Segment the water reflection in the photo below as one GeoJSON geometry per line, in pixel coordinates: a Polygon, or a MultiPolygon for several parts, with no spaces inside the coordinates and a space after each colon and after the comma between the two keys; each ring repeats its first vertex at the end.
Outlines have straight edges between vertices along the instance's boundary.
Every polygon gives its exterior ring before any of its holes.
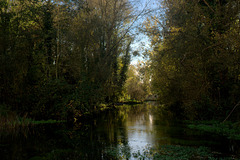
{"type": "Polygon", "coordinates": [[[141,105],[129,106],[128,105],[120,106],[115,111],[106,111],[91,118],[91,120],[84,120],[80,123],[70,127],[63,124],[54,124],[33,126],[22,131],[10,132],[0,132],[0,155],[2,159],[47,159],[120,159],[134,159],[138,156],[134,156],[136,153],[143,154],[146,148],[170,144],[184,146],[204,146],[215,147],[218,151],[223,152],[231,149],[233,144],[239,148],[238,145],[228,141],[224,141],[211,135],[201,133],[188,129],[175,121],[171,113],[165,111],[161,108],[162,106],[149,103],[141,105]]]}
{"type": "MultiPolygon", "coordinates": [[[[111,147],[115,148],[119,155],[123,155],[129,159],[135,159],[134,154],[137,153],[143,155],[147,149],[157,147],[163,145],[193,146],[194,147],[205,146],[210,147],[214,150],[225,153],[230,151],[227,146],[231,146],[228,140],[223,142],[224,139],[215,135],[211,135],[206,133],[197,132],[189,129],[185,126],[174,119],[173,114],[167,111],[162,109],[162,106],[154,104],[148,103],[148,104],[132,106],[123,106],[119,108],[118,112],[115,113],[120,115],[114,115],[115,117],[119,117],[119,121],[118,125],[114,128],[115,133],[118,143],[111,147]],[[125,156],[123,151],[127,149],[128,152],[125,156]],[[126,142],[123,144],[120,142],[122,141],[126,142]],[[119,132],[123,134],[119,134],[119,132]]],[[[108,121],[109,124],[113,122],[108,121]]]]}
{"type": "Polygon", "coordinates": [[[137,115],[133,112],[134,113],[128,113],[129,115],[127,119],[126,120],[126,127],[128,138],[128,142],[131,149],[131,153],[139,152],[142,153],[146,147],[152,145],[155,138],[154,137],[152,116],[148,109],[142,108],[141,109],[143,110],[138,110],[137,115]]]}

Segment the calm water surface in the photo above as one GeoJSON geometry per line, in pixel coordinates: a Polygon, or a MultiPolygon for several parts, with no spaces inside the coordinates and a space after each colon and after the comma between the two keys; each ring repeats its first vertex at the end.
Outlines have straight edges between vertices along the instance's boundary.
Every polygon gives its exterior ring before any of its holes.
{"type": "Polygon", "coordinates": [[[202,146],[210,148],[212,152],[217,154],[220,156],[230,156],[239,157],[239,146],[238,142],[230,141],[225,138],[189,129],[182,124],[175,121],[172,114],[161,110],[161,106],[151,103],[146,103],[146,104],[130,106],[129,105],[119,106],[115,111],[107,111],[98,115],[95,115],[92,120],[84,120],[78,124],[69,127],[65,124],[50,124],[38,125],[9,132],[4,130],[0,134],[0,153],[1,159],[32,159],[30,160],[39,159],[140,159],[138,155],[144,155],[145,152],[152,148],[163,145],[184,146],[188,146],[196,148],[202,146]]]}

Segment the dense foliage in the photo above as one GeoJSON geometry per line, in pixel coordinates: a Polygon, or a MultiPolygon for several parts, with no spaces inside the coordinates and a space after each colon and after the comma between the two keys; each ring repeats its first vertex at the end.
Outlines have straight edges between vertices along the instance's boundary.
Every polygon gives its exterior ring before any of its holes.
{"type": "MultiPolygon", "coordinates": [[[[152,80],[153,89],[159,94],[162,103],[167,104],[169,108],[191,119],[200,119],[225,118],[236,104],[238,104],[240,92],[240,53],[240,43],[239,39],[240,31],[239,12],[240,4],[238,0],[165,0],[161,3],[162,7],[162,11],[145,22],[145,30],[151,40],[151,51],[149,51],[153,73],[152,80]]],[[[239,119],[238,108],[231,117],[233,119],[239,119]]]]}
{"type": "Polygon", "coordinates": [[[127,74],[127,78],[125,86],[125,93],[126,93],[128,97],[127,98],[132,100],[143,101],[146,99],[146,95],[150,94],[149,93],[148,85],[147,85],[143,82],[147,82],[141,79],[141,75],[142,75],[139,71],[140,67],[138,67],[138,68],[133,65],[130,65],[127,74]]]}
{"type": "Polygon", "coordinates": [[[130,45],[133,39],[129,34],[129,23],[132,18],[132,11],[130,3],[126,0],[56,0],[52,1],[48,0],[2,0],[0,3],[0,107],[6,109],[15,110],[20,114],[24,114],[38,119],[49,118],[60,119],[66,117],[66,113],[71,112],[80,114],[84,112],[92,111],[99,103],[111,103],[118,100],[122,93],[122,89],[126,78],[126,74],[130,59],[130,45]]]}
{"type": "Polygon", "coordinates": [[[137,100],[143,100],[150,94],[157,95],[162,103],[178,114],[190,119],[222,119],[228,115],[234,106],[236,110],[230,118],[240,120],[239,107],[235,104],[239,104],[240,86],[240,45],[239,36],[240,32],[239,11],[240,5],[238,0],[193,0],[161,0],[161,7],[154,16],[148,18],[141,29],[146,33],[151,41],[150,50],[144,54],[146,59],[135,67],[129,65],[131,57],[131,45],[133,38],[130,32],[132,25],[140,15],[133,17],[133,8],[128,0],[22,0],[2,0],[0,6],[0,110],[4,111],[11,110],[17,111],[20,116],[29,116],[38,119],[65,119],[70,113],[76,116],[93,111],[102,103],[106,104],[113,103],[125,97],[137,100]]]}

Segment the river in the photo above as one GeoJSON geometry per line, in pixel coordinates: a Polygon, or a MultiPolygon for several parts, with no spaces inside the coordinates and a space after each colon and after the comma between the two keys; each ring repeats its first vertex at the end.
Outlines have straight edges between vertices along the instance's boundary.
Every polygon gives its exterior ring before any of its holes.
{"type": "Polygon", "coordinates": [[[45,124],[22,128],[9,132],[0,132],[0,155],[2,160],[14,159],[24,160],[28,159],[32,160],[43,159],[120,159],[207,159],[209,157],[217,159],[225,157],[229,159],[239,159],[239,145],[236,141],[231,141],[226,138],[190,129],[185,125],[175,120],[174,115],[169,112],[161,110],[162,106],[152,103],[146,103],[138,105],[128,105],[118,106],[117,109],[105,111],[99,114],[94,115],[90,120],[83,120],[72,126],[68,126],[64,123],[56,124],[45,124]]]}

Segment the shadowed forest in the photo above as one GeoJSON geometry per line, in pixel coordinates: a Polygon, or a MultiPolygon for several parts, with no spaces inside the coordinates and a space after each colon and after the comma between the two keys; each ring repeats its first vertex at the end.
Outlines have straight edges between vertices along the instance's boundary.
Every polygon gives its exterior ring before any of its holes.
{"type": "MultiPolygon", "coordinates": [[[[104,118],[93,117],[100,112],[111,112],[121,117],[114,120],[114,116],[107,114],[109,120],[104,124],[112,127],[111,135],[107,130],[105,134],[109,134],[110,139],[107,143],[115,142],[119,145],[115,135],[118,129],[113,123],[125,124],[136,123],[140,119],[142,124],[147,119],[148,129],[155,124],[153,115],[159,113],[162,121],[166,120],[166,117],[191,122],[190,128],[208,131],[239,140],[240,136],[240,7],[240,0],[157,0],[139,1],[123,0],[0,0],[0,131],[9,128],[15,128],[22,125],[63,122],[68,122],[75,125],[80,124],[83,117],[94,120],[92,128],[86,125],[87,130],[94,130],[97,124],[105,122],[104,118]],[[145,103],[146,100],[154,100],[161,104],[158,108],[153,105],[141,106],[133,108],[118,108],[123,104],[130,104],[145,103]],[[128,120],[128,114],[138,117],[128,120]],[[131,63],[135,59],[140,59],[136,65],[131,63]],[[132,112],[139,110],[139,115],[132,112]]],[[[195,159],[201,150],[195,149],[190,151],[188,147],[182,148],[182,152],[189,150],[190,159],[195,159]],[[196,152],[195,156],[190,155],[196,152]]],[[[82,127],[77,127],[74,131],[64,132],[65,136],[74,137],[75,131],[82,127]]],[[[171,136],[176,136],[169,123],[166,123],[171,136]]],[[[99,157],[103,158],[103,148],[97,150],[99,157]]],[[[74,143],[73,148],[80,145],[69,139],[64,142],[74,143]]],[[[174,139],[174,144],[183,145],[181,141],[174,139]]],[[[161,129],[161,134],[165,136],[164,127],[156,126],[161,129]]],[[[187,130],[188,134],[194,137],[195,132],[187,130]]],[[[102,143],[96,135],[95,139],[102,147],[102,143]]],[[[179,128],[177,132],[188,138],[179,128]]],[[[76,132],[77,139],[85,140],[76,132]]],[[[92,139],[91,135],[84,132],[85,136],[92,139]]],[[[128,132],[126,128],[123,135],[127,137],[128,132]]],[[[160,157],[165,153],[164,148],[161,152],[160,157]]],[[[130,150],[126,157],[131,158],[130,150]]],[[[128,143],[124,138],[124,146],[128,143]]],[[[161,138],[160,133],[155,136],[161,138]]],[[[140,156],[140,152],[133,155],[140,156]]],[[[233,151],[239,154],[240,150],[238,146],[238,152],[233,151]]],[[[120,135],[121,129],[116,135],[120,135]]],[[[86,156],[83,150],[82,156],[86,156]]],[[[115,159],[121,159],[115,155],[115,159]]],[[[167,144],[173,143],[169,140],[167,144]]],[[[52,152],[47,156],[52,156],[52,152]]],[[[41,134],[46,135],[40,130],[41,134]]]]}
{"type": "Polygon", "coordinates": [[[222,120],[226,119],[238,122],[240,118],[239,110],[240,80],[240,21],[240,2],[236,0],[184,0],[165,0],[154,3],[158,7],[153,11],[146,7],[137,13],[135,4],[127,0],[112,0],[108,1],[98,0],[57,0],[53,1],[39,0],[2,0],[0,4],[0,103],[1,120],[6,121],[7,117],[25,117],[40,120],[52,119],[57,120],[66,120],[70,115],[75,118],[88,114],[106,107],[111,107],[120,102],[143,102],[148,96],[156,95],[157,99],[168,109],[182,119],[193,120],[222,120]],[[143,50],[132,47],[138,33],[146,35],[150,42],[148,47],[143,50]],[[143,60],[136,65],[130,65],[130,61],[136,56],[142,56],[143,60]]]}

